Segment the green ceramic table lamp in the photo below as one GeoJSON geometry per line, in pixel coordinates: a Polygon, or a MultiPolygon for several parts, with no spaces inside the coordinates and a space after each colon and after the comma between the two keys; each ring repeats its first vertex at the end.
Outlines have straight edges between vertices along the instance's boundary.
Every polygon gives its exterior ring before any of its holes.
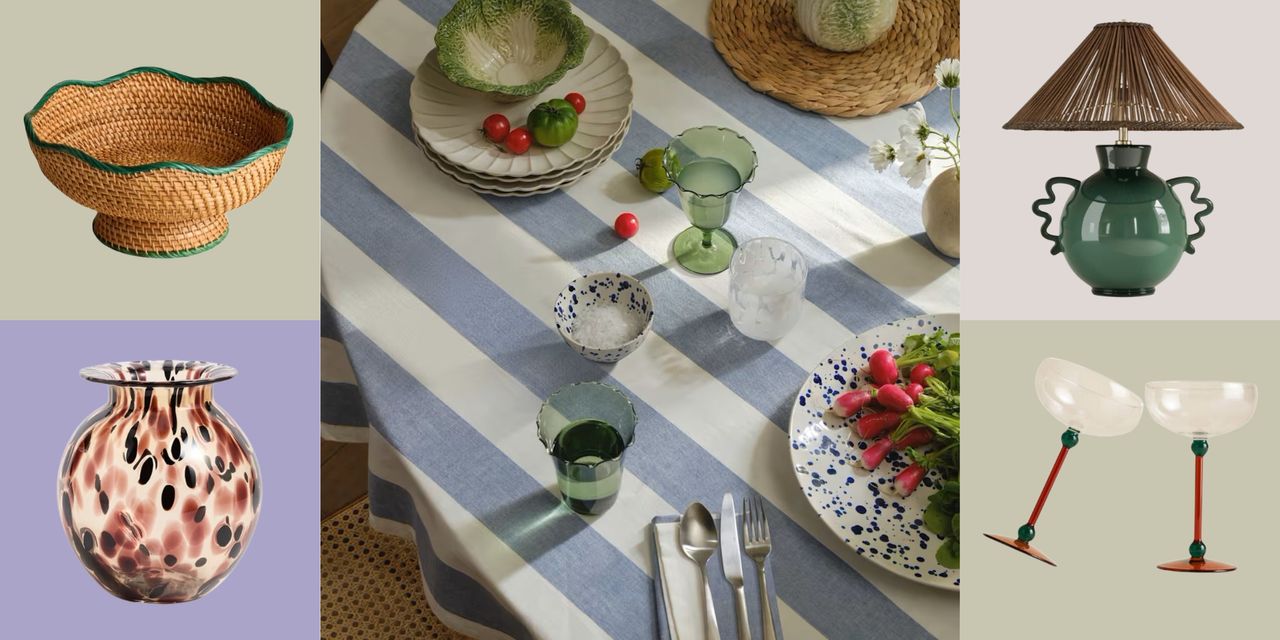
{"type": "Polygon", "coordinates": [[[1027,104],[1005,125],[1005,129],[1078,131],[1117,130],[1117,142],[1096,147],[1101,170],[1082,181],[1058,176],[1046,182],[1047,197],[1034,202],[1032,212],[1044,219],[1040,234],[1053,243],[1051,254],[1063,252],[1072,270],[1100,296],[1148,296],[1173,271],[1184,252],[1194,254],[1193,242],[1205,233],[1201,219],[1214,210],[1211,200],[1199,197],[1200,184],[1193,176],[1163,180],[1147,169],[1151,146],[1130,143],[1129,131],[1214,130],[1243,128],[1185,67],[1148,24],[1115,22],[1099,24],[1027,104]],[[1055,201],[1054,185],[1068,185],[1074,189],[1064,208],[1060,236],[1049,232],[1052,216],[1041,208],[1055,201]],[[1188,233],[1188,222],[1173,186],[1192,184],[1190,200],[1201,207],[1194,215],[1194,233],[1188,233]]]}

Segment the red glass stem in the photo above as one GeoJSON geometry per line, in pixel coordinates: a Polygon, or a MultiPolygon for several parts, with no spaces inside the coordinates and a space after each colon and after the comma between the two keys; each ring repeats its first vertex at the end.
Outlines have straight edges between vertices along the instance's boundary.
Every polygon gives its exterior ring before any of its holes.
{"type": "Polygon", "coordinates": [[[1058,474],[1063,464],[1070,447],[1064,445],[1060,450],[1045,484],[1027,523],[1033,527],[1036,523],[1058,474]]]}
{"type": "Polygon", "coordinates": [[[1194,517],[1194,535],[1193,540],[1198,541],[1202,541],[1202,487],[1203,465],[1203,455],[1195,455],[1195,494],[1194,517]]]}

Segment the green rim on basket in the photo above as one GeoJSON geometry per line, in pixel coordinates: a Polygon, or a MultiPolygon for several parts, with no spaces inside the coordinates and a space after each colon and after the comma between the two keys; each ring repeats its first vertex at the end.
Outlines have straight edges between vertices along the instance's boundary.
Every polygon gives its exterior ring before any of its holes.
{"type": "Polygon", "coordinates": [[[211,242],[196,247],[174,251],[146,251],[133,249],[110,242],[95,232],[95,236],[101,244],[115,251],[136,257],[157,258],[161,259],[186,257],[202,253],[212,249],[221,243],[229,233],[229,228],[211,242]]]}
{"type": "MultiPolygon", "coordinates": [[[[263,156],[286,147],[291,139],[294,122],[291,114],[270,102],[249,83],[234,77],[192,77],[158,67],[140,67],[97,81],[66,80],[50,88],[24,117],[24,125],[28,139],[35,146],[64,153],[83,161],[93,167],[105,171],[118,174],[134,174],[163,169],[174,169],[195,173],[213,175],[226,174],[246,166],[263,156]],[[231,84],[243,88],[261,105],[285,117],[285,130],[282,139],[272,144],[258,149],[229,165],[213,167],[189,163],[168,161],[148,163],[139,165],[120,165],[102,161],[80,149],[66,145],[48,142],[39,138],[33,128],[32,119],[49,100],[61,89],[68,86],[101,87],[141,73],[153,73],[163,75],[190,84],[231,84]]],[[[214,246],[215,242],[194,251],[214,246]]],[[[130,251],[125,251],[134,255],[146,255],[130,251]]]]}

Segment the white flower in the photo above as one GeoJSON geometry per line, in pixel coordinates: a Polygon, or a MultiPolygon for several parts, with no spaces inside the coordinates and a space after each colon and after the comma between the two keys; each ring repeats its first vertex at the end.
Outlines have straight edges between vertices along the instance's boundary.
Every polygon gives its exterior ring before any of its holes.
{"type": "Polygon", "coordinates": [[[935,78],[938,86],[942,88],[953,89],[960,87],[960,60],[953,58],[948,58],[940,61],[935,69],[935,78]]]}
{"type": "Polygon", "coordinates": [[[877,140],[869,149],[869,158],[874,167],[878,172],[882,172],[891,165],[893,164],[897,157],[896,149],[891,145],[881,140],[877,140]]]}
{"type": "Polygon", "coordinates": [[[900,144],[897,150],[897,156],[903,162],[899,170],[901,176],[907,179],[909,185],[914,188],[920,188],[930,173],[931,159],[928,152],[919,141],[907,137],[900,144]]]}
{"type": "Polygon", "coordinates": [[[906,110],[906,120],[899,128],[899,134],[904,140],[913,139],[922,142],[928,137],[930,130],[925,111],[921,103],[917,102],[906,110]]]}

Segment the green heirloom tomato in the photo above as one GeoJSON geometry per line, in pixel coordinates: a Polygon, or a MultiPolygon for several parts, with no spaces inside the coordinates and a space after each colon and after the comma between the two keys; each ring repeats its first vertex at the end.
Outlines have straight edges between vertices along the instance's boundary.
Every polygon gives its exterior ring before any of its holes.
{"type": "MultiPolygon", "coordinates": [[[[646,152],[643,157],[637,160],[638,178],[645,188],[656,193],[662,193],[673,185],[663,165],[663,160],[665,149],[661,148],[654,148],[646,152]]],[[[674,158],[675,168],[678,168],[678,161],[674,158]]]]}
{"type": "Polygon", "coordinates": [[[539,145],[546,147],[559,147],[572,139],[576,132],[578,124],[578,116],[571,103],[563,99],[556,98],[540,104],[535,107],[528,117],[527,125],[539,145]]]}

